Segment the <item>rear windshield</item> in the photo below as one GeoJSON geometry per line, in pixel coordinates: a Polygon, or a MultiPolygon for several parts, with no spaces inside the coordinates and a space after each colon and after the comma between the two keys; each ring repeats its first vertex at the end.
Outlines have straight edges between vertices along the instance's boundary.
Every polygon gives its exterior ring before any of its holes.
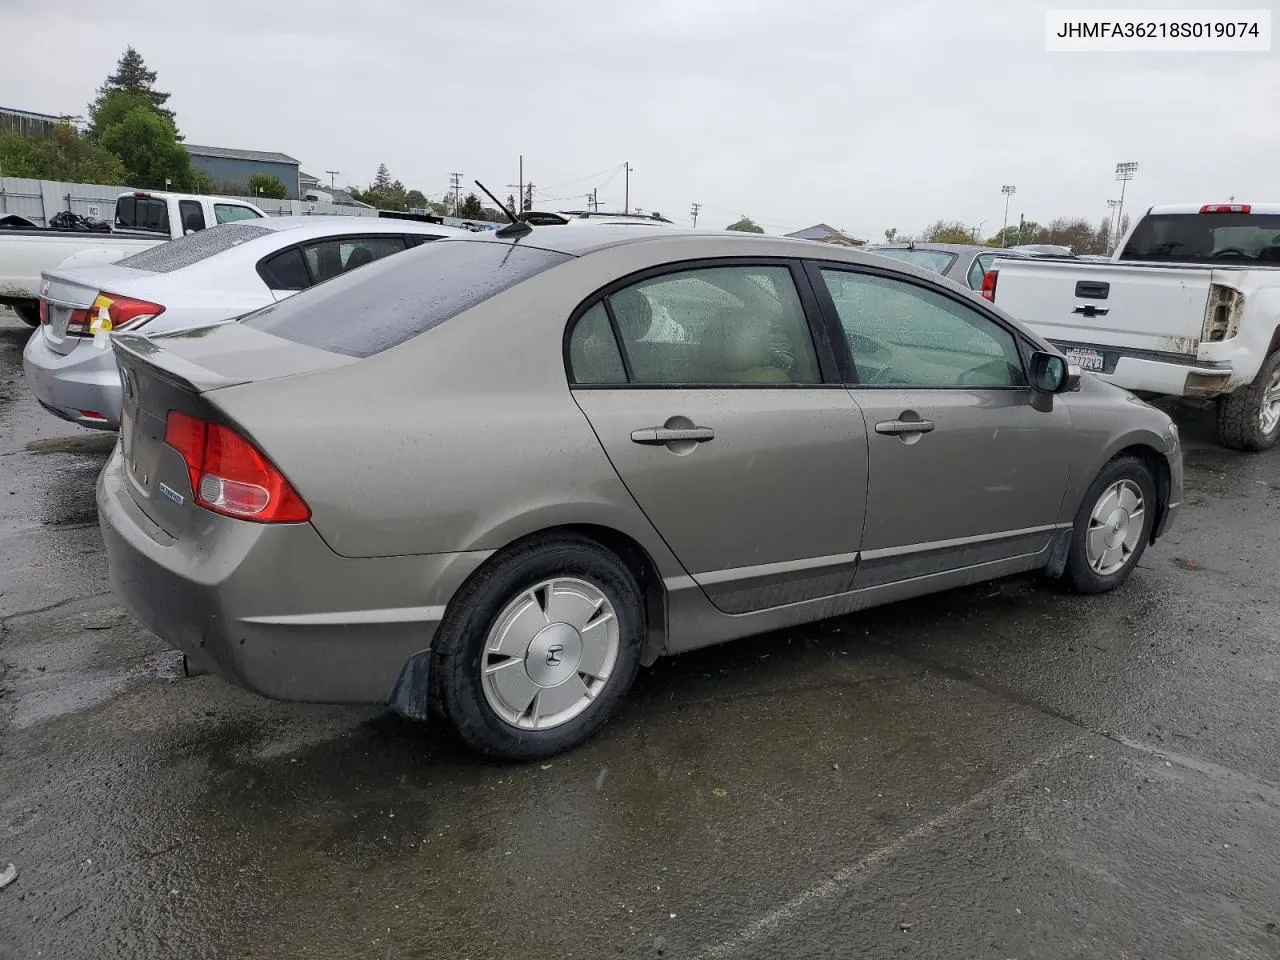
{"type": "Polygon", "coordinates": [[[1141,220],[1125,247],[1120,260],[1197,263],[1250,264],[1280,266],[1280,214],[1206,213],[1148,215],[1141,220]]]}
{"type": "Polygon", "coordinates": [[[170,235],[170,225],[167,201],[161,198],[146,196],[126,196],[116,199],[115,225],[123,229],[153,231],[170,235]]]}
{"type": "Polygon", "coordinates": [[[190,266],[222,252],[271,233],[270,229],[247,223],[235,223],[219,226],[187,235],[169,242],[160,244],[118,261],[119,265],[135,269],[161,273],[166,273],[190,266]]]}
{"type": "Polygon", "coordinates": [[[903,248],[870,248],[869,252],[913,265],[942,275],[957,258],[957,254],[944,251],[930,250],[914,250],[903,248]]]}
{"type": "Polygon", "coordinates": [[[254,328],[302,344],[355,357],[367,357],[393,347],[449,319],[528,278],[571,259],[565,254],[500,242],[443,239],[379,261],[319,285],[245,317],[243,322],[254,328]]]}

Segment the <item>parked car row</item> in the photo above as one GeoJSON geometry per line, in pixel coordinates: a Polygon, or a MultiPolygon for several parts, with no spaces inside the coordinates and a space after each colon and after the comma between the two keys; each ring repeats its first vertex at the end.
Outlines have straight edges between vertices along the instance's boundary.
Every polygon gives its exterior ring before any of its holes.
{"type": "Polygon", "coordinates": [[[114,262],[161,243],[223,223],[267,217],[261,209],[245,201],[224,197],[138,191],[123,193],[116,200],[110,233],[70,231],[36,227],[21,218],[7,218],[8,224],[0,224],[0,306],[10,306],[21,319],[35,327],[39,322],[38,305],[42,275],[45,271],[114,262]]]}

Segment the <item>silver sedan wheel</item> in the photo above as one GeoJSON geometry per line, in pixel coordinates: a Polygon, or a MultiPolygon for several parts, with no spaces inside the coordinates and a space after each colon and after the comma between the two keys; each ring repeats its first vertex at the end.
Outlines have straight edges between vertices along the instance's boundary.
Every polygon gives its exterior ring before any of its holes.
{"type": "Polygon", "coordinates": [[[1108,486],[1103,492],[1091,513],[1086,540],[1086,555],[1090,568],[1100,576],[1110,576],[1124,567],[1138,546],[1143,533],[1145,502],[1141,489],[1133,480],[1123,479],[1108,486]]]}
{"type": "Polygon", "coordinates": [[[530,587],[508,603],[496,619],[488,635],[482,662],[482,688],[488,705],[506,722],[521,729],[544,730],[562,725],[584,712],[604,687],[616,663],[620,647],[619,625],[615,611],[607,596],[590,582],[573,578],[555,578],[530,587]]]}
{"type": "Polygon", "coordinates": [[[1262,400],[1260,410],[1260,425],[1264,435],[1269,435],[1275,431],[1280,424],[1280,368],[1273,375],[1266,387],[1262,400]]]}

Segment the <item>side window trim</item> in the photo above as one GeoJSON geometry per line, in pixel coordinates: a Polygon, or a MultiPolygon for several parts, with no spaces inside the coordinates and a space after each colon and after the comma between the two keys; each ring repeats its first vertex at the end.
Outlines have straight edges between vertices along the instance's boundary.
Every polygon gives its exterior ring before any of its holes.
{"type": "Polygon", "coordinates": [[[572,311],[564,331],[562,352],[567,380],[572,389],[674,389],[671,385],[633,382],[635,375],[609,299],[613,294],[637,284],[663,276],[703,269],[735,267],[784,267],[789,270],[814,348],[821,378],[821,383],[731,384],[681,384],[678,389],[723,389],[727,387],[749,389],[764,387],[791,389],[843,387],[836,343],[843,340],[833,341],[816,291],[825,287],[815,288],[804,261],[794,257],[720,257],[675,261],[644,269],[617,279],[593,292],[572,311]],[[570,344],[574,327],[592,307],[602,301],[608,314],[611,328],[627,373],[628,383],[616,385],[574,383],[570,358],[570,344]]]}
{"type": "MultiPolygon", "coordinates": [[[[905,389],[899,386],[864,383],[859,377],[833,300],[821,274],[822,269],[834,270],[886,279],[916,287],[949,300],[979,315],[1010,336],[1016,348],[1026,384],[981,388],[1008,391],[1026,391],[1030,390],[1026,353],[1022,348],[1025,334],[1006,323],[1002,317],[945,288],[942,284],[934,285],[919,278],[873,266],[847,262],[806,259],[805,266],[818,297],[825,324],[829,328],[838,357],[841,361],[846,385],[867,389],[905,389]]],[[[933,390],[962,389],[954,386],[917,386],[908,389],[933,390]]]]}

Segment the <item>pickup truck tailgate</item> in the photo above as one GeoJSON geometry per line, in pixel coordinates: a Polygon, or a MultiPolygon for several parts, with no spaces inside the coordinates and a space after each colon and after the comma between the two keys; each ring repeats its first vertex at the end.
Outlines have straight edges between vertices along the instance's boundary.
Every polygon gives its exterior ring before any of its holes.
{"type": "Polygon", "coordinates": [[[1074,261],[998,260],[992,265],[997,273],[995,303],[1047,339],[1058,344],[1089,344],[1191,358],[1196,356],[1204,328],[1214,272],[1210,267],[1109,264],[1082,264],[1074,261]]]}

